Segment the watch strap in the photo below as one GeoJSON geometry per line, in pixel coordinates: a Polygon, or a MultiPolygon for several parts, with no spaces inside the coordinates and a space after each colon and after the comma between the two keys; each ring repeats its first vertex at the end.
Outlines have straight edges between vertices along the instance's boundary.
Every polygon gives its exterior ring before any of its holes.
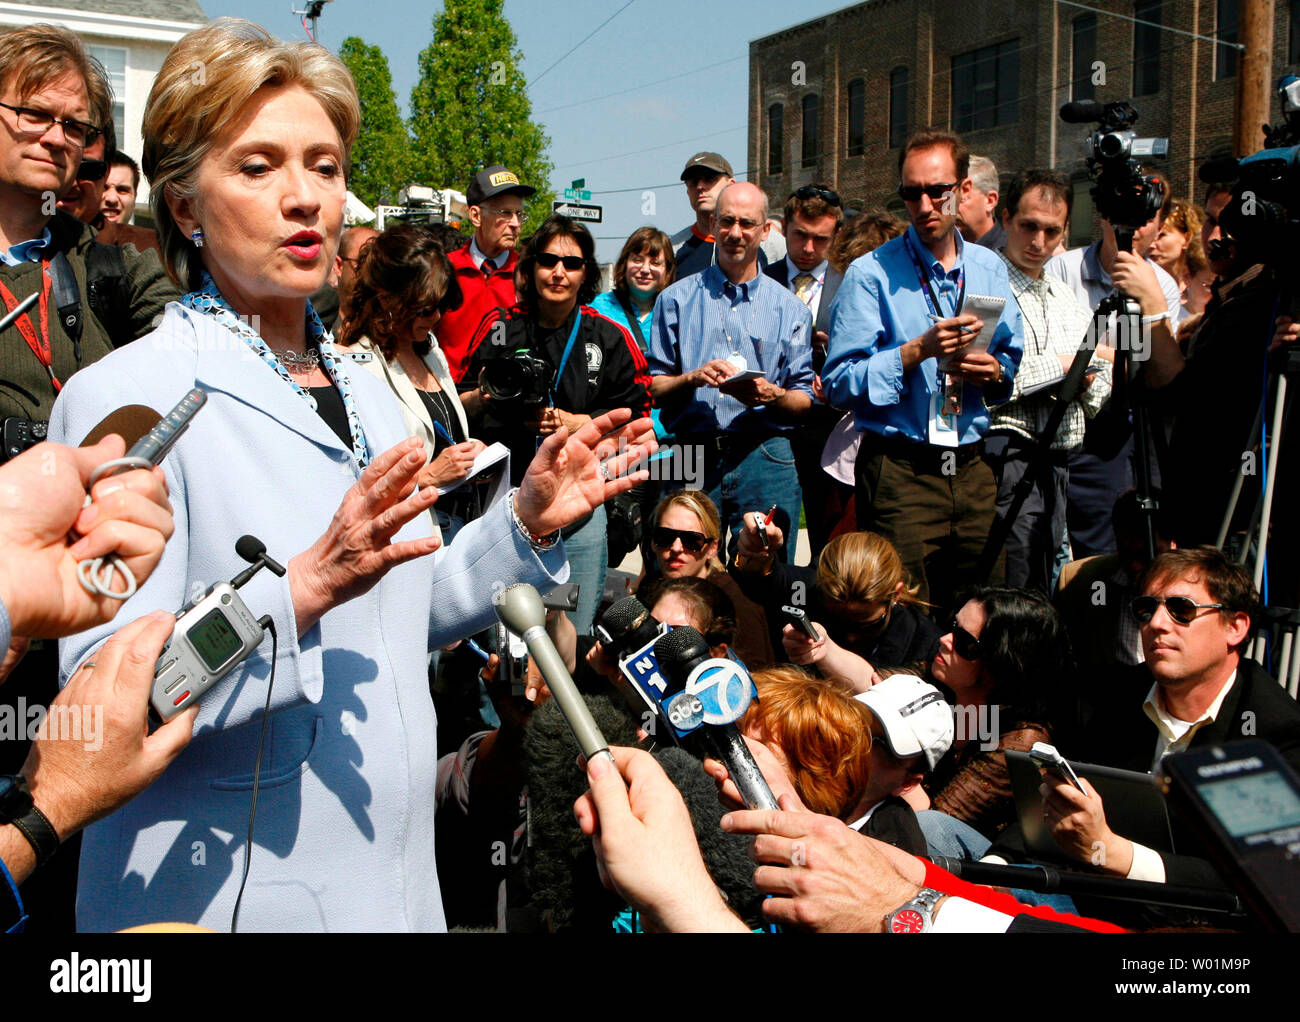
{"type": "Polygon", "coordinates": [[[945,897],[944,893],[931,888],[922,888],[912,899],[888,914],[885,918],[885,932],[901,933],[906,932],[927,932],[933,924],[933,914],[937,903],[945,897]]]}
{"type": "Polygon", "coordinates": [[[48,819],[37,806],[33,805],[26,814],[13,820],[13,824],[30,844],[35,852],[38,867],[42,866],[54,855],[60,844],[59,835],[48,819]]]}

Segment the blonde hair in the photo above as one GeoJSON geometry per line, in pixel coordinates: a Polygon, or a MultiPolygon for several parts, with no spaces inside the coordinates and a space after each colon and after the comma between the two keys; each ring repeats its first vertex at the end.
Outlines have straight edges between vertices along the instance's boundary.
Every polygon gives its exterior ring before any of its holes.
{"type": "Polygon", "coordinates": [[[753,730],[780,747],[786,758],[791,780],[802,801],[811,811],[834,816],[847,822],[866,791],[870,777],[871,728],[874,716],[869,709],[834,682],[811,677],[794,666],[780,666],[754,672],[753,676],[759,699],[750,706],[741,723],[742,730],[753,730]]]}
{"type": "Polygon", "coordinates": [[[201,262],[192,241],[181,233],[168,204],[168,198],[194,198],[201,161],[221,142],[260,88],[300,86],[319,102],[341,138],[345,176],[351,148],[359,129],[360,109],[355,83],[345,65],[321,46],[309,43],[284,43],[273,38],[264,29],[245,19],[222,18],[185,36],[171,49],[152,86],[142,127],[144,142],[142,168],[151,185],[150,203],[158,231],[163,264],[171,278],[183,288],[195,286],[201,262]]]}
{"type": "MultiPolygon", "coordinates": [[[[673,507],[680,507],[694,514],[700,522],[702,533],[708,542],[719,542],[721,534],[721,522],[719,512],[712,501],[703,491],[684,489],[670,494],[662,499],[656,507],[652,517],[652,528],[658,526],[664,513],[673,507]]],[[[725,566],[715,557],[709,560],[709,566],[718,570],[725,570],[725,566]]]]}
{"type": "Polygon", "coordinates": [[[817,584],[824,600],[840,603],[861,602],[885,602],[896,599],[900,603],[919,604],[919,586],[909,582],[899,554],[890,542],[878,534],[867,532],[850,532],[836,537],[822,550],[817,567],[817,584]],[[902,593],[895,597],[895,592],[900,582],[905,584],[902,593]]]}
{"type": "Polygon", "coordinates": [[[21,103],[47,86],[70,74],[81,79],[86,89],[90,122],[102,130],[112,115],[113,96],[108,77],[99,61],[89,55],[80,39],[65,27],[46,24],[36,24],[0,33],[0,90],[12,86],[21,103]]]}

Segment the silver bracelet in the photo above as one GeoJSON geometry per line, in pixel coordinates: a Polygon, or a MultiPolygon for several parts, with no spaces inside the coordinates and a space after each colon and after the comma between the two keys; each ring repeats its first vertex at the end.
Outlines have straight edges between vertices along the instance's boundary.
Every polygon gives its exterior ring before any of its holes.
{"type": "Polygon", "coordinates": [[[515,527],[526,540],[535,552],[544,553],[554,548],[561,538],[561,531],[557,529],[548,535],[538,537],[530,531],[520,517],[515,506],[515,497],[520,488],[516,487],[510,490],[507,495],[508,509],[515,527]]]}
{"type": "Polygon", "coordinates": [[[1148,325],[1156,323],[1163,319],[1171,319],[1171,314],[1167,309],[1165,312],[1150,316],[1143,316],[1141,320],[1143,324],[1148,325]]]}

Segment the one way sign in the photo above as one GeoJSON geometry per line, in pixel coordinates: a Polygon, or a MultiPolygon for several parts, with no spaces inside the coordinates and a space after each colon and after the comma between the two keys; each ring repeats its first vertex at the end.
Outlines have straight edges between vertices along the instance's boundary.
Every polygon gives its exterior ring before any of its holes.
{"type": "Polygon", "coordinates": [[[556,201],[553,205],[553,212],[574,219],[597,223],[603,222],[603,206],[596,205],[556,201]]]}

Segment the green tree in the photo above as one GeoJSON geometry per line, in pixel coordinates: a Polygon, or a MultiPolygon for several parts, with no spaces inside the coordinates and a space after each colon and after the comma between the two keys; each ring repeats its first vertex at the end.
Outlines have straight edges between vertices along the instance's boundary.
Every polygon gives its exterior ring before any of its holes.
{"type": "Polygon", "coordinates": [[[464,190],[474,172],[488,165],[503,164],[517,174],[522,182],[539,190],[525,205],[534,223],[549,214],[554,195],[548,187],[552,165],[546,155],[549,139],[531,118],[531,105],[519,65],[522,59],[513,30],[503,13],[503,0],[446,0],[443,12],[434,17],[434,41],[419,54],[419,79],[411,94],[412,167],[420,184],[464,190]]]}
{"type": "Polygon", "coordinates": [[[360,131],[352,150],[350,189],[362,201],[372,207],[382,203],[395,203],[400,189],[410,182],[411,144],[396,101],[388,61],[380,47],[368,45],[359,37],[348,37],[340,47],[340,57],[351,72],[359,93],[361,109],[360,131]]]}

